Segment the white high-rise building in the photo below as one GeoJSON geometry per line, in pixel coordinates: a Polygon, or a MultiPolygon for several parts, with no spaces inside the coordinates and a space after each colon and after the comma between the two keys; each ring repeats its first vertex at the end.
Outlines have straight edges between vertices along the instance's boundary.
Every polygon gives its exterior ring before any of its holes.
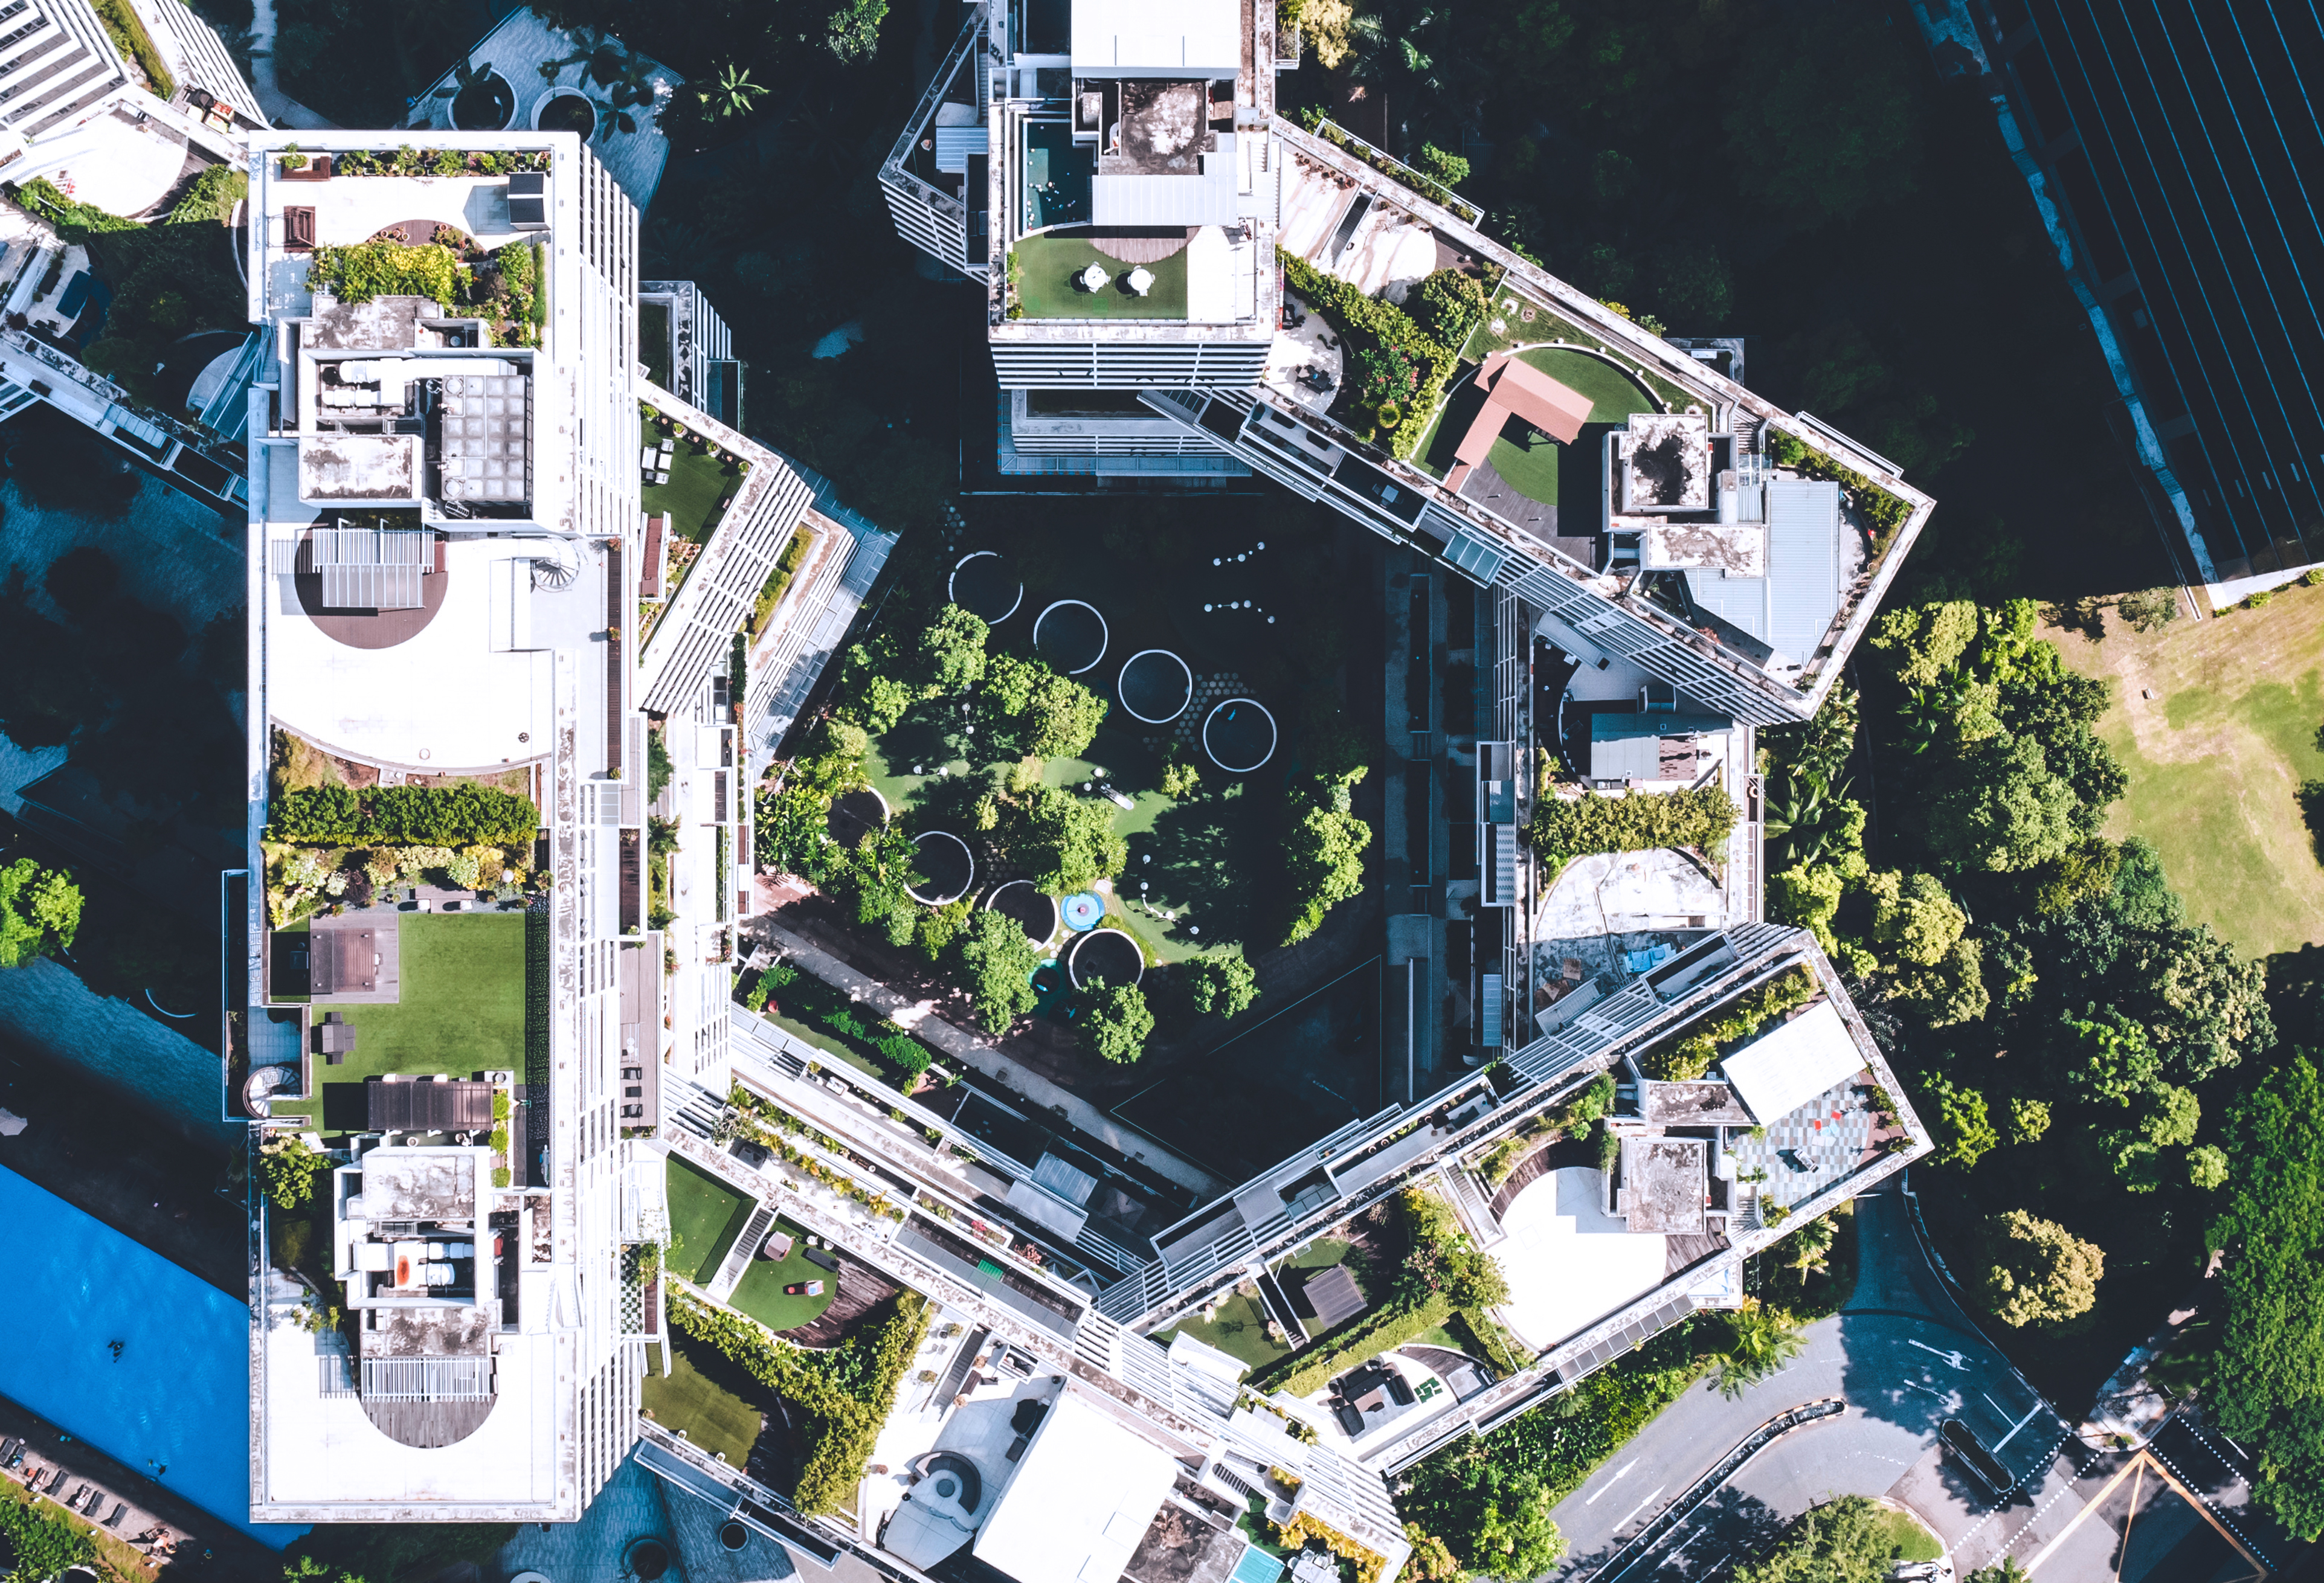
{"type": "Polygon", "coordinates": [[[259,1104],[268,1137],[299,1132],[334,1155],[306,1267],[331,1277],[321,1302],[281,1275],[261,1275],[252,1298],[252,1510],[260,1522],[575,1519],[632,1443],[645,1343],[659,1332],[631,1251],[662,1230],[659,1160],[633,1159],[623,1030],[660,976],[658,943],[638,928],[644,806],[632,584],[641,519],[636,210],[573,134],[300,134],[288,169],[289,137],[256,138],[250,192],[250,314],[268,340],[249,421],[252,845],[251,1020],[297,1026],[300,1063],[259,1104]],[[394,845],[389,792],[468,780],[530,800],[540,832],[527,863],[468,874],[449,849],[374,889],[302,895],[298,854],[259,843],[294,804],[269,769],[294,758],[305,785],[341,783],[364,800],[364,836],[394,845]],[[508,290],[473,308],[466,291],[414,275],[407,296],[318,275],[315,248],[359,244],[415,216],[438,240],[447,226],[490,257],[508,290]],[[394,145],[416,143],[437,174],[394,174],[394,145]]]}

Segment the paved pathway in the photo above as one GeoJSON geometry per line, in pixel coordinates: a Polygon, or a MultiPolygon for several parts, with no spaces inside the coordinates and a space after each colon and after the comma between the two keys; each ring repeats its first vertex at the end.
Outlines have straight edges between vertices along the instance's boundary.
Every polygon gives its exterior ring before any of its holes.
{"type": "Polygon", "coordinates": [[[1807,1507],[1842,1495],[1880,1496],[1911,1507],[1949,1546],[1960,1577],[2008,1555],[2040,1569],[2043,1583],[2113,1583],[2125,1532],[2136,1514],[2144,1544],[2170,1553],[2171,1566],[2144,1573],[2152,1579],[2214,1576],[2246,1551],[2280,1565],[2290,1546],[2249,1505],[2248,1473],[2218,1438],[2184,1413],[2157,1439],[2153,1455],[2092,1450],[1972,1325],[1929,1261],[1898,1183],[1858,1199],[1859,1280],[1844,1311],[1803,1330],[1806,1349],[1787,1369],[1729,1401],[1704,1384],[1675,1402],[1554,1513],[1572,1547],[1560,1577],[1601,1583],[1709,1578],[1756,1555],[1807,1507]],[[1846,1415],[1796,1431],[1760,1454],[1651,1550],[1607,1570],[1618,1548],[1757,1426],[1790,1407],[1834,1394],[1849,1401],[1846,1415]],[[2003,1500],[1990,1499],[1936,1443],[1937,1425],[1950,1417],[1966,1423],[2020,1482],[2003,1500]]]}
{"type": "Polygon", "coordinates": [[[268,120],[281,128],[327,130],[337,124],[283,93],[276,77],[273,55],[276,24],[273,0],[254,0],[252,27],[251,86],[268,120]]]}
{"type": "Polygon", "coordinates": [[[1127,1127],[1043,1077],[1016,1063],[987,1041],[935,1016],[933,1000],[908,1000],[764,916],[753,921],[752,928],[816,977],[874,1008],[954,1061],[1002,1081],[1037,1106],[1063,1112],[1067,1124],[1207,1200],[1231,1185],[1176,1155],[1146,1135],[1127,1127]]]}

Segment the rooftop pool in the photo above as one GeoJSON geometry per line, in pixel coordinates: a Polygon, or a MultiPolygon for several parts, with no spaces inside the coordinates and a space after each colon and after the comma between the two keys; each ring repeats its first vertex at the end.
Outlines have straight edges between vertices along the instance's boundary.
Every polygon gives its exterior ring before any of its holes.
{"type": "Polygon", "coordinates": [[[11,1171],[0,1166],[0,1225],[10,1227],[10,1345],[0,1348],[0,1395],[5,1395],[130,1468],[153,1470],[158,1483],[271,1546],[281,1550],[307,1531],[303,1526],[253,1523],[249,1519],[249,1316],[246,1305],[11,1171]]]}

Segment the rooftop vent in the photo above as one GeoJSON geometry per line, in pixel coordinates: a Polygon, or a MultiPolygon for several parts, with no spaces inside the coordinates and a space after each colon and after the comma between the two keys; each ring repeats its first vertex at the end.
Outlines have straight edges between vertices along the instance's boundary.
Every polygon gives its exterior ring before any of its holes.
{"type": "Polygon", "coordinates": [[[515,229],[547,229],[549,225],[546,206],[546,174],[540,172],[512,174],[508,179],[507,195],[510,224],[515,229]]]}

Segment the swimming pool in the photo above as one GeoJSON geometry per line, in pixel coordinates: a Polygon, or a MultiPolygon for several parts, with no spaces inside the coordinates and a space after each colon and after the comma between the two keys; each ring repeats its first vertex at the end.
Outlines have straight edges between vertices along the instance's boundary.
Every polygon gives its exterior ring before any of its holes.
{"type": "Polygon", "coordinates": [[[169,1489],[278,1550],[308,1531],[303,1525],[254,1524],[249,1521],[248,1306],[5,1167],[0,1167],[0,1217],[10,1274],[10,1345],[0,1348],[0,1393],[133,1469],[150,1468],[169,1489]]]}

